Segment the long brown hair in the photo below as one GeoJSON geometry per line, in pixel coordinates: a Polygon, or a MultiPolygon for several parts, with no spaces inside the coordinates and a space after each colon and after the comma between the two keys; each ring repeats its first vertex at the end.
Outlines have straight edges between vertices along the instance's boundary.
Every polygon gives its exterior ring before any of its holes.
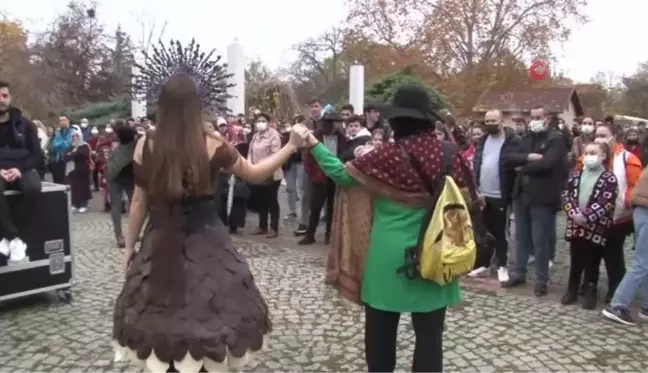
{"type": "Polygon", "coordinates": [[[174,76],[164,85],[158,102],[157,123],[153,136],[154,141],[151,159],[151,177],[149,183],[150,193],[157,198],[168,200],[178,199],[185,195],[196,195],[209,194],[212,189],[209,168],[209,156],[207,152],[203,124],[202,108],[195,83],[189,78],[184,76],[174,76]]]}

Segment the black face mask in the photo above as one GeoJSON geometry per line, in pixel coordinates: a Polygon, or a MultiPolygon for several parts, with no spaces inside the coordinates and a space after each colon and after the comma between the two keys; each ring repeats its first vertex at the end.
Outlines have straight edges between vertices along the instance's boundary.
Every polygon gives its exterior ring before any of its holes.
{"type": "Polygon", "coordinates": [[[579,136],[581,133],[580,129],[576,128],[574,128],[573,127],[572,132],[574,136],[579,136]]]}
{"type": "Polygon", "coordinates": [[[639,140],[637,139],[627,139],[627,144],[631,145],[635,145],[639,144],[639,140]]]}
{"type": "Polygon", "coordinates": [[[489,134],[497,134],[500,132],[501,128],[499,125],[486,125],[485,127],[485,131],[489,134]]]}

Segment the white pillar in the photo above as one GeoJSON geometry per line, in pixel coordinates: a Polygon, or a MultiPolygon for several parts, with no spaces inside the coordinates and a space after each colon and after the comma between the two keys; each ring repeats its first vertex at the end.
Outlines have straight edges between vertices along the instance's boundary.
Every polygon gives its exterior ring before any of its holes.
{"type": "Polygon", "coordinates": [[[234,85],[228,89],[228,94],[233,97],[228,99],[227,106],[230,111],[235,115],[241,113],[245,113],[245,58],[242,46],[241,46],[235,38],[233,43],[228,46],[227,51],[227,67],[228,73],[232,75],[229,82],[234,85]]]}
{"type": "Polygon", "coordinates": [[[363,114],[364,104],[364,65],[353,65],[350,67],[349,90],[349,101],[351,105],[353,105],[355,113],[359,115],[363,114]]]}
{"type": "MultiPolygon", "coordinates": [[[[131,100],[131,117],[134,118],[147,117],[147,102],[145,94],[136,92],[133,92],[131,100]]],[[[132,75],[132,84],[135,85],[135,77],[139,75],[139,69],[133,64],[131,73],[132,75]]],[[[143,58],[140,54],[136,54],[135,59],[139,65],[143,63],[143,58]]]]}

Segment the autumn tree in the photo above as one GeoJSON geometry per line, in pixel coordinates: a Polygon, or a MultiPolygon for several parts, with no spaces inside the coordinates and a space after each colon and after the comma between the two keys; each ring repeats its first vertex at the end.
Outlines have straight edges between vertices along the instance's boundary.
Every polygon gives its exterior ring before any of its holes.
{"type": "Polygon", "coordinates": [[[624,101],[625,97],[624,87],[622,83],[624,80],[613,72],[609,71],[607,72],[598,72],[590,79],[591,83],[599,86],[603,89],[597,93],[599,93],[600,104],[604,113],[620,113],[625,111],[626,106],[624,101]]]}
{"type": "Polygon", "coordinates": [[[262,61],[257,59],[250,62],[247,67],[245,73],[245,80],[246,102],[248,107],[257,109],[270,114],[274,117],[283,120],[289,120],[299,109],[299,101],[291,84],[285,79],[269,69],[262,61]]]}
{"type": "Polygon", "coordinates": [[[336,102],[348,94],[348,70],[349,62],[344,55],[343,46],[344,30],[335,28],[315,38],[310,38],[294,46],[297,56],[296,60],[289,69],[287,73],[292,82],[297,95],[303,103],[312,97],[317,97],[328,102],[336,102]]]}
{"type": "Polygon", "coordinates": [[[648,118],[648,62],[641,63],[636,72],[630,76],[626,77],[622,79],[622,105],[624,112],[619,114],[626,114],[643,118],[648,118]]]}
{"type": "Polygon", "coordinates": [[[91,3],[72,1],[68,5],[67,10],[55,19],[49,31],[41,35],[36,46],[40,61],[50,69],[60,83],[60,90],[70,105],[79,105],[88,101],[92,102],[103,98],[97,83],[96,75],[101,72],[104,64],[110,57],[110,51],[108,47],[110,40],[99,20],[95,17],[88,17],[87,11],[91,3]]]}
{"type": "MultiPolygon", "coordinates": [[[[442,81],[457,107],[469,108],[484,90],[498,85],[510,73],[514,74],[513,82],[526,71],[523,62],[537,57],[546,59],[551,56],[550,44],[568,39],[570,20],[585,21],[582,11],[586,4],[585,0],[351,0],[348,20],[347,46],[370,45],[364,49],[383,50],[383,54],[390,56],[405,54],[429,69],[427,78],[442,81]]],[[[371,69],[391,63],[392,72],[403,67],[393,63],[400,60],[376,57],[368,62],[371,69]]]]}

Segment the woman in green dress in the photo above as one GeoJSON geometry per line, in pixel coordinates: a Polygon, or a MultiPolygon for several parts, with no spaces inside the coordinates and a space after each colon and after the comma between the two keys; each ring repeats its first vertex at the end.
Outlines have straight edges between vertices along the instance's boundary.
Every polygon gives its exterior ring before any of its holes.
{"type": "MultiPolygon", "coordinates": [[[[440,118],[431,107],[429,97],[424,88],[415,85],[401,87],[396,93],[392,105],[383,109],[381,114],[388,119],[393,130],[395,142],[385,144],[345,165],[312,135],[305,139],[312,155],[323,170],[340,187],[361,187],[372,196],[369,224],[368,247],[362,280],[360,299],[365,307],[365,354],[369,372],[390,372],[394,370],[396,361],[396,339],[400,313],[411,313],[416,339],[412,372],[442,372],[442,341],[446,308],[460,303],[460,289],[457,280],[444,286],[419,278],[411,280],[397,270],[404,264],[405,249],[417,245],[422,221],[432,198],[419,174],[410,163],[412,159],[418,162],[418,167],[433,186],[441,179],[443,144],[435,135],[433,123],[440,118]]],[[[473,175],[463,175],[461,164],[465,161],[457,151],[453,156],[451,174],[458,186],[464,187],[466,178],[473,175]]],[[[345,206],[336,206],[343,210],[345,206]]]]}

